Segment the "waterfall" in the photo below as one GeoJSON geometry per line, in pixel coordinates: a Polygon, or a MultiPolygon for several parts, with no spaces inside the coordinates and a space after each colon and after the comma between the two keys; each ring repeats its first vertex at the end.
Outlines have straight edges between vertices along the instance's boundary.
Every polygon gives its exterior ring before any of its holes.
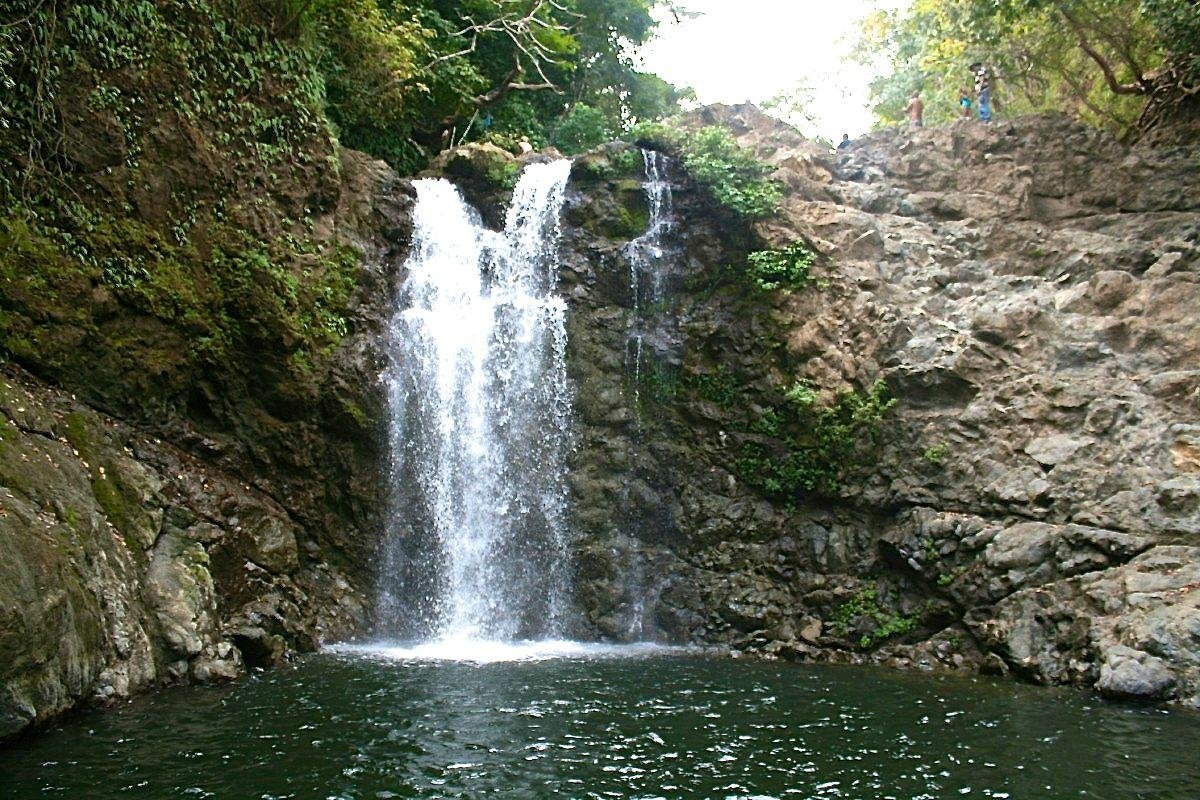
{"type": "Polygon", "coordinates": [[[660,152],[648,149],[641,149],[644,171],[643,188],[649,212],[647,229],[627,246],[633,315],[626,348],[626,360],[632,374],[633,408],[638,411],[641,407],[641,391],[644,341],[646,334],[644,316],[665,300],[663,261],[665,256],[664,241],[674,224],[672,191],[666,173],[670,160],[660,152]],[[650,308],[645,307],[645,300],[649,300],[650,308]]]}
{"type": "MultiPolygon", "coordinates": [[[[666,277],[674,251],[668,252],[668,237],[674,226],[672,189],[667,176],[670,160],[660,152],[643,148],[642,153],[644,172],[642,186],[649,212],[647,229],[626,247],[632,305],[626,343],[626,368],[632,379],[633,427],[639,442],[644,434],[642,416],[657,397],[642,398],[643,379],[654,380],[660,391],[664,373],[662,356],[671,346],[664,306],[667,300],[666,277]]],[[[624,638],[629,641],[643,641],[653,637],[654,626],[647,613],[650,597],[656,593],[654,576],[648,574],[644,562],[633,556],[624,565],[624,638]]]]}
{"type": "Polygon", "coordinates": [[[643,191],[646,196],[649,213],[649,223],[646,231],[629,245],[630,283],[635,314],[640,311],[643,294],[643,283],[648,281],[649,299],[653,304],[663,300],[663,275],[658,263],[664,258],[663,239],[673,226],[673,197],[670,185],[665,175],[670,160],[658,151],[642,149],[644,169],[643,191]]]}
{"type": "Polygon", "coordinates": [[[525,167],[515,189],[503,232],[488,230],[455,187],[443,179],[418,180],[413,242],[390,331],[392,365],[386,377],[390,395],[393,504],[381,571],[379,613],[381,626],[388,635],[447,641],[534,639],[559,636],[567,593],[565,518],[565,458],[568,445],[570,402],[565,366],[565,301],[556,295],[559,222],[571,162],[563,160],[525,167]]]}

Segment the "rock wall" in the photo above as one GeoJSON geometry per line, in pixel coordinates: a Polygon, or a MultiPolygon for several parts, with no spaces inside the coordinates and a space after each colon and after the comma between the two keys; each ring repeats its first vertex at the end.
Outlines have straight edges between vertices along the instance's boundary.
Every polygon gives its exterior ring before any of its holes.
{"type": "MultiPolygon", "coordinates": [[[[409,233],[410,185],[381,163],[339,147],[323,111],[320,79],[309,51],[267,30],[253,7],[232,18],[222,4],[160,1],[128,9],[114,2],[91,14],[78,3],[59,9],[71,21],[44,31],[56,67],[36,74],[38,108],[19,108],[0,134],[0,349],[3,425],[0,459],[0,739],[82,702],[114,700],[164,683],[226,679],[366,628],[387,498],[382,340],[409,233]]],[[[29,52],[8,67],[35,64],[40,53],[29,52]]]]}
{"type": "MultiPolygon", "coordinates": [[[[1033,681],[1090,685],[1108,694],[1196,702],[1200,691],[1200,332],[1197,325],[1200,217],[1195,148],[1130,149],[1056,117],[871,136],[834,158],[748,106],[701,111],[690,124],[724,124],[773,166],[789,191],[779,216],[753,227],[724,211],[672,160],[673,218],[647,261],[643,239],[650,215],[640,152],[613,144],[577,160],[565,215],[561,286],[570,303],[570,371],[576,391],[577,439],[571,467],[580,636],[720,643],[758,656],[1013,672],[1033,681]],[[896,400],[875,437],[863,434],[834,486],[786,495],[753,474],[763,456],[784,459],[791,444],[776,413],[799,383],[819,411],[867,394],[882,379],[896,400]],[[746,275],[747,252],[802,240],[819,253],[812,284],[793,292],[762,292],[746,275]]],[[[243,286],[213,322],[179,314],[147,289],[111,283],[107,272],[44,254],[12,236],[1,241],[0,339],[12,358],[0,378],[0,651],[0,737],[89,699],[108,701],[167,682],[220,680],[365,628],[385,500],[380,342],[409,231],[410,187],[384,167],[318,136],[270,190],[205,154],[177,146],[139,168],[149,188],[175,180],[232,194],[238,225],[259,237],[310,237],[256,271],[287,288],[329,268],[325,248],[352,248],[336,338],[316,350],[294,309],[264,305],[263,287],[243,286]],[[237,338],[223,359],[178,356],[211,322],[237,338]],[[36,287],[22,275],[50,276],[36,287]]],[[[500,151],[479,146],[448,155],[436,168],[456,177],[487,219],[497,218],[517,163],[500,151]]],[[[205,274],[225,222],[214,211],[192,231],[194,268],[205,274]]],[[[79,165],[77,179],[94,200],[125,191],[105,164],[79,165]]],[[[153,197],[133,198],[125,214],[149,231],[161,222],[153,197]]],[[[202,138],[204,131],[184,126],[163,141],[202,138]]]]}
{"type": "Polygon", "coordinates": [[[0,737],[66,710],[84,697],[105,703],[169,682],[230,680],[249,667],[278,663],[287,651],[310,649],[326,639],[353,633],[368,614],[360,592],[340,570],[322,561],[319,540],[270,495],[160,439],[150,438],[10,366],[0,376],[0,531],[0,647],[6,655],[0,665],[0,737]]]}
{"type": "MultiPolygon", "coordinates": [[[[384,525],[384,390],[378,379],[385,355],[379,348],[406,233],[409,187],[382,165],[344,150],[341,194],[323,222],[365,254],[356,270],[347,335],[310,372],[311,385],[280,384],[280,354],[267,348],[248,351],[224,371],[212,371],[176,396],[148,392],[129,403],[109,403],[95,377],[104,357],[72,374],[58,373],[37,359],[20,359],[26,367],[54,379],[52,384],[12,362],[2,370],[0,460],[0,637],[0,739],[84,702],[109,702],[171,682],[227,680],[318,645],[367,631],[373,608],[374,557],[384,525]]],[[[144,344],[157,334],[136,309],[108,309],[107,332],[85,337],[80,347],[106,348],[118,330],[138,329],[144,344]]],[[[58,335],[78,318],[40,319],[42,330],[58,335]]]]}
{"type": "MultiPolygon", "coordinates": [[[[0,377],[0,409],[6,414],[0,448],[0,662],[0,739],[84,702],[109,702],[169,683],[223,681],[368,629],[373,608],[374,558],[384,525],[386,457],[383,449],[386,399],[379,377],[386,355],[379,350],[407,231],[411,188],[385,167],[349,150],[341,152],[339,195],[319,224],[363,255],[355,268],[346,335],[307,372],[310,383],[298,384],[279,368],[283,355],[268,341],[239,354],[237,361],[210,370],[178,393],[149,389],[131,372],[127,384],[105,370],[107,359],[130,342],[146,346],[181,333],[93,291],[92,297],[105,306],[103,327],[74,339],[80,310],[34,318],[39,332],[90,347],[98,360],[67,373],[35,356],[8,363],[0,377]],[[106,388],[123,393],[117,403],[102,393],[106,388]]],[[[30,307],[10,286],[5,302],[23,312],[30,307]]]]}
{"type": "Polygon", "coordinates": [[[769,656],[1015,672],[1032,681],[1092,686],[1106,693],[1200,703],[1200,465],[1200,185],[1195,181],[1196,147],[1132,149],[1056,116],[874,134],[834,157],[748,106],[704,109],[689,124],[722,124],[773,166],[788,190],[780,216],[750,228],[713,207],[677,164],[672,170],[678,221],[667,241],[666,293],[656,307],[633,309],[627,232],[606,228],[600,221],[638,216],[638,169],[613,151],[581,159],[571,198],[563,281],[572,305],[571,342],[581,435],[572,479],[580,532],[580,597],[588,628],[608,637],[710,641],[769,656]],[[866,391],[883,378],[897,402],[835,491],[782,499],[744,479],[747,445],[780,453],[773,415],[787,388],[802,380],[827,407],[846,390],[866,391]],[[820,253],[813,284],[792,293],[761,293],[744,279],[746,251],[804,241],[820,253]],[[636,331],[647,356],[632,370],[628,347],[636,331]]]}

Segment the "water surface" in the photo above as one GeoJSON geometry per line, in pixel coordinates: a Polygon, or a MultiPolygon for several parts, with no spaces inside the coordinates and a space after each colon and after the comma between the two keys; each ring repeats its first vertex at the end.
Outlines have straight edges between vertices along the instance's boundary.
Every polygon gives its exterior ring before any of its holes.
{"type": "Polygon", "coordinates": [[[172,689],[107,712],[89,712],[0,752],[0,797],[143,798],[855,798],[1140,798],[1194,800],[1200,796],[1200,715],[1106,704],[1081,693],[871,669],[754,663],[673,653],[571,652],[527,660],[480,663],[407,660],[399,650],[391,653],[343,652],[309,656],[294,667],[263,673],[232,687],[172,689]]]}

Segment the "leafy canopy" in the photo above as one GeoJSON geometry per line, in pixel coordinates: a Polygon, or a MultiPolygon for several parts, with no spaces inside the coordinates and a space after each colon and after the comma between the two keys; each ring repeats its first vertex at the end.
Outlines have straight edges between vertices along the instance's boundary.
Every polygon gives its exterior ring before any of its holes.
{"type": "Polygon", "coordinates": [[[305,14],[311,43],[319,50],[328,88],[329,113],[345,144],[386,158],[402,168],[414,169],[430,151],[471,139],[487,139],[506,147],[525,137],[538,146],[553,144],[572,155],[618,135],[636,121],[658,118],[676,109],[680,94],[664,80],[638,71],[629,53],[653,34],[655,23],[651,12],[656,0],[407,0],[316,0],[305,14]]]}
{"type": "Polygon", "coordinates": [[[958,91],[972,86],[968,65],[974,61],[987,62],[995,78],[994,99],[1010,114],[1063,110],[1084,121],[1122,132],[1135,125],[1155,87],[1155,80],[1169,65],[1182,68],[1195,86],[1200,76],[1200,8],[1195,0],[914,0],[911,6],[897,11],[879,11],[864,20],[858,59],[879,68],[882,74],[870,85],[879,124],[899,123],[909,94],[918,88],[925,93],[927,122],[946,122],[958,115],[958,91]]]}

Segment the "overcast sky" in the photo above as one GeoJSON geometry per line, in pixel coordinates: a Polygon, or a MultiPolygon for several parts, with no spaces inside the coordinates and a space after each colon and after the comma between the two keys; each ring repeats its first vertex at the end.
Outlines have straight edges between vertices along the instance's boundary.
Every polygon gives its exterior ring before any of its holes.
{"type": "Polygon", "coordinates": [[[857,136],[870,128],[871,116],[867,108],[867,84],[870,72],[845,59],[853,44],[858,20],[875,8],[903,6],[905,0],[683,0],[679,4],[703,15],[677,24],[665,17],[658,38],[642,50],[646,69],[678,85],[693,87],[702,103],[751,101],[760,103],[802,84],[813,89],[813,102],[810,111],[817,119],[816,132],[836,141],[844,131],[857,136]]]}

